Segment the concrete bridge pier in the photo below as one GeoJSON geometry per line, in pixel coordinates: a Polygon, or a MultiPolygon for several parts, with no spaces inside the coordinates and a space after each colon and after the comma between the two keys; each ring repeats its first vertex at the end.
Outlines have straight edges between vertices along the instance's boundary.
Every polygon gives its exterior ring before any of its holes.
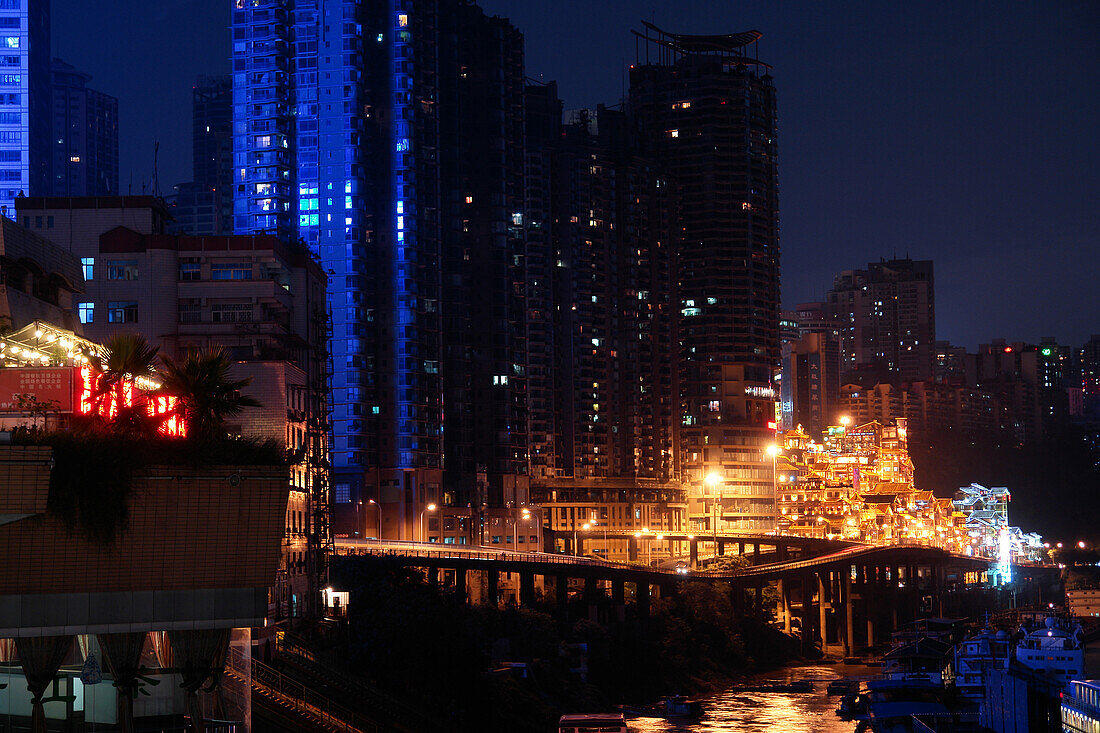
{"type": "Polygon", "coordinates": [[[742,557],[746,554],[745,552],[746,546],[744,541],[738,541],[737,545],[738,547],[738,555],[742,557]]]}
{"type": "Polygon", "coordinates": [[[717,556],[721,556],[725,554],[725,542],[719,539],[716,543],[716,548],[715,552],[717,556]]]}
{"type": "Polygon", "coordinates": [[[698,539],[691,539],[689,542],[689,555],[690,567],[693,569],[697,569],[699,564],[698,555],[698,539]]]}
{"type": "Polygon", "coordinates": [[[568,594],[569,580],[568,576],[562,575],[557,575],[554,581],[557,611],[560,617],[564,620],[568,621],[568,594]]]}
{"type": "Polygon", "coordinates": [[[499,606],[499,572],[495,570],[485,570],[487,581],[487,603],[495,608],[499,606]]]}
{"type": "Polygon", "coordinates": [[[843,593],[845,622],[844,643],[845,651],[847,656],[851,656],[854,652],[854,605],[852,595],[852,582],[850,572],[843,572],[843,593]]]}
{"type": "Polygon", "coordinates": [[[619,622],[625,621],[625,582],[622,580],[613,580],[611,591],[613,608],[616,616],[619,622]]]}
{"type": "Polygon", "coordinates": [[[824,577],[829,571],[823,571],[816,573],[815,572],[818,598],[817,604],[819,613],[818,626],[819,639],[821,644],[821,648],[823,653],[827,650],[828,644],[828,629],[826,584],[824,577]]]}
{"type": "Polygon", "coordinates": [[[533,607],[536,601],[535,584],[535,574],[531,572],[520,573],[520,605],[524,607],[533,607]]]}
{"type": "Polygon", "coordinates": [[[464,601],[469,602],[469,597],[467,585],[467,570],[464,568],[456,568],[454,571],[454,592],[461,597],[464,601]]]}
{"type": "Polygon", "coordinates": [[[637,537],[631,536],[628,539],[628,557],[629,561],[634,562],[638,561],[639,557],[639,542],[637,537]]]}
{"type": "Polygon", "coordinates": [[[804,573],[799,579],[801,600],[800,613],[800,626],[801,648],[804,653],[810,650],[813,646],[814,632],[813,628],[814,620],[812,613],[813,597],[813,575],[804,573]]]}
{"type": "Polygon", "coordinates": [[[589,621],[598,622],[599,599],[600,593],[598,585],[598,581],[595,576],[585,577],[584,598],[587,605],[589,621]]]}
{"type": "Polygon", "coordinates": [[[644,619],[649,617],[650,609],[650,587],[648,581],[638,581],[636,584],[636,597],[637,609],[639,617],[644,619]]]}
{"type": "Polygon", "coordinates": [[[791,634],[790,586],[781,577],[777,582],[777,587],[779,598],[777,612],[778,620],[782,625],[783,633],[791,634]]]}

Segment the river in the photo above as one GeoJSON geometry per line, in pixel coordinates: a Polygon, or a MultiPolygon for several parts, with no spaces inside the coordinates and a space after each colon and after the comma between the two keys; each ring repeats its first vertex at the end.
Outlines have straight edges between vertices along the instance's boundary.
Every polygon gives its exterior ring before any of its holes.
{"type": "Polygon", "coordinates": [[[834,712],[840,697],[826,695],[827,684],[834,679],[867,676],[877,670],[865,666],[822,665],[786,668],[754,677],[753,682],[775,681],[780,682],[809,679],[815,682],[813,693],[757,693],[725,692],[702,698],[706,712],[701,719],[689,722],[672,719],[637,717],[628,719],[629,730],[633,733],[852,733],[858,724],[841,720],[834,712]]]}

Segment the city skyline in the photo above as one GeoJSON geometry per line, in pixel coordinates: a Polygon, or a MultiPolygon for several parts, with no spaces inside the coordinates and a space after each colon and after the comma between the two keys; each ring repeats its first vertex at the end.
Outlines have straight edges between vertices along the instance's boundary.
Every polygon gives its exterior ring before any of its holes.
{"type": "MultiPolygon", "coordinates": [[[[1086,39],[1097,24],[1097,12],[1079,5],[1052,13],[1022,6],[991,16],[960,8],[855,9],[847,5],[833,6],[827,19],[819,8],[785,6],[779,11],[754,3],[736,13],[711,4],[609,3],[594,9],[567,2],[548,8],[500,0],[483,3],[487,13],[508,17],[526,35],[528,77],[558,81],[566,109],[617,103],[634,50],[630,30],[641,17],[678,32],[761,30],[761,53],[777,70],[781,168],[784,307],[823,297],[837,271],[896,254],[937,262],[939,337],[970,348],[998,337],[1035,342],[1047,334],[1076,347],[1098,328],[1100,304],[1091,299],[1087,273],[1100,263],[1100,253],[1089,247],[1096,226],[1090,203],[1096,196],[1097,141],[1087,133],[1095,116],[1097,76],[1086,39]],[[1010,50],[1023,46],[1047,64],[1007,68],[1010,50]],[[592,22],[574,23],[579,13],[592,22]]],[[[72,0],[54,0],[54,55],[71,59],[94,76],[98,87],[120,98],[121,140],[120,188],[138,193],[153,174],[153,139],[160,140],[159,185],[162,195],[189,178],[188,116],[181,115],[198,74],[228,72],[228,4],[171,2],[145,7],[132,1],[94,10],[72,0]],[[134,74],[134,57],[162,59],[156,81],[134,74]],[[185,11],[192,22],[182,26],[172,20],[185,11]],[[157,31],[168,23],[175,30],[167,39],[157,31]],[[121,47],[129,52],[109,55],[103,49],[121,47]]]]}

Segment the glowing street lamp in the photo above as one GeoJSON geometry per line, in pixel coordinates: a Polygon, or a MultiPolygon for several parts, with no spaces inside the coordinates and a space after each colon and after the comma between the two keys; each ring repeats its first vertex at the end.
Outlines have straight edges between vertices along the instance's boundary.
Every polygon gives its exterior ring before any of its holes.
{"type": "Polygon", "coordinates": [[[373,499],[369,499],[367,503],[375,506],[376,513],[377,519],[377,529],[378,527],[377,539],[381,540],[381,508],[379,504],[373,499]]]}
{"type": "Polygon", "coordinates": [[[420,542],[426,542],[424,527],[424,514],[427,512],[435,512],[437,508],[437,505],[430,502],[420,514],[420,542]]]}

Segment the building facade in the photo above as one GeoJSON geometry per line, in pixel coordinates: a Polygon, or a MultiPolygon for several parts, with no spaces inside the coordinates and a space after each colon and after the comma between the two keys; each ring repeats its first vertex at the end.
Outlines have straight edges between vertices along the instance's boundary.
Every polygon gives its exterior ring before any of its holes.
{"type": "Polygon", "coordinates": [[[647,525],[683,532],[686,506],[675,457],[674,290],[672,259],[678,235],[675,188],[651,163],[633,154],[625,113],[604,108],[576,111],[564,126],[555,85],[528,86],[527,123],[529,374],[532,498],[543,507],[559,549],[572,547],[571,537],[584,526],[610,528],[611,533],[593,532],[589,548],[605,556],[628,557],[628,535],[647,525]]]}
{"type": "Polygon", "coordinates": [[[381,532],[388,537],[417,537],[421,512],[431,503],[458,508],[517,507],[527,502],[526,281],[524,210],[523,37],[505,20],[488,17],[473,4],[451,0],[369,5],[352,0],[266,0],[233,9],[234,228],[238,233],[273,231],[307,241],[329,275],[329,303],[333,325],[333,460],[340,533],[349,530],[359,500],[381,506],[381,532]]]}
{"type": "Polygon", "coordinates": [[[54,58],[51,68],[52,90],[52,123],[50,196],[110,196],[119,194],[119,170],[118,99],[88,87],[91,77],[59,59],[54,58]]]}
{"type": "Polygon", "coordinates": [[[756,532],[775,530],[774,464],[765,449],[775,441],[776,395],[773,379],[780,362],[779,315],[779,265],[776,94],[769,67],[752,56],[759,33],[754,31],[726,36],[692,36],[668,33],[646,23],[640,58],[631,68],[628,107],[639,153],[659,166],[678,185],[683,243],[674,254],[678,287],[678,431],[681,478],[689,488],[689,518],[697,531],[756,532]]]}
{"type": "Polygon", "coordinates": [[[19,195],[42,194],[49,190],[50,183],[52,118],[51,111],[51,75],[50,0],[9,0],[0,5],[0,64],[4,72],[0,75],[0,211],[9,217],[14,215],[14,202],[19,195]]]}
{"type": "Polygon", "coordinates": [[[26,223],[44,218],[56,225],[41,234],[55,237],[78,257],[87,289],[74,304],[84,335],[103,344],[115,333],[139,333],[168,356],[177,359],[204,348],[221,347],[234,359],[233,378],[253,380],[243,391],[262,403],[228,428],[237,434],[281,442],[302,456],[290,471],[290,495],[280,569],[271,593],[271,619],[299,618],[315,611],[329,530],[328,479],[322,468],[327,442],[325,275],[303,246],[286,243],[272,235],[200,237],[165,234],[167,211],[161,200],[150,197],[65,198],[21,199],[19,212],[26,223]]]}
{"type": "Polygon", "coordinates": [[[840,394],[840,341],[828,332],[806,333],[797,340],[783,344],[783,368],[780,383],[781,401],[781,425],[785,430],[800,426],[811,436],[819,436],[827,425],[834,424],[839,417],[836,413],[840,394]]]}
{"type": "Polygon", "coordinates": [[[837,275],[824,303],[826,322],[840,334],[842,346],[842,363],[849,380],[858,379],[919,381],[932,378],[936,353],[933,261],[893,260],[869,263],[866,269],[845,271],[837,275]]]}

